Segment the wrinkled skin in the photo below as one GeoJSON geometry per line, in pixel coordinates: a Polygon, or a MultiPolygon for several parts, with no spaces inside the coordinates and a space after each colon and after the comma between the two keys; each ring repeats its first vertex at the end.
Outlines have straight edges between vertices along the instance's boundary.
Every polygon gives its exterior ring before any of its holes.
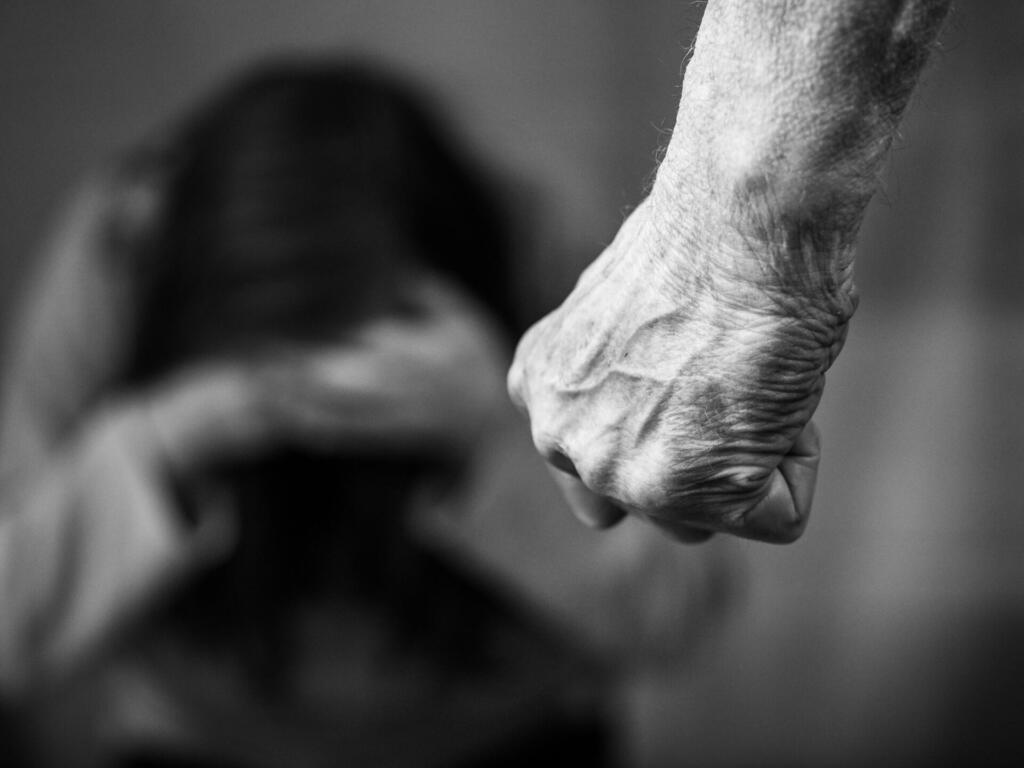
{"type": "Polygon", "coordinates": [[[515,400],[529,407],[536,445],[548,462],[607,498],[589,511],[585,493],[569,478],[556,476],[568,495],[583,495],[573,505],[589,523],[608,525],[624,512],[645,516],[684,540],[700,540],[716,529],[772,541],[792,541],[803,531],[810,505],[818,459],[816,428],[808,425],[824,386],[824,373],[840,348],[854,303],[852,286],[818,295],[814,306],[797,294],[761,295],[741,277],[698,261],[683,261],[669,272],[646,204],[635,212],[606,252],[586,271],[565,304],[524,336],[510,380],[515,400]]]}
{"type": "Polygon", "coordinates": [[[584,273],[564,304],[529,330],[521,341],[508,379],[511,397],[529,416],[535,444],[549,464],[578,516],[594,526],[608,526],[630,513],[651,521],[683,541],[699,541],[718,531],[771,542],[792,542],[803,533],[811,506],[819,457],[819,438],[811,419],[823,391],[826,371],[840,351],[857,301],[852,278],[854,238],[893,132],[949,5],[941,0],[846,0],[837,3],[713,0],[708,5],[684,86],[676,129],[651,193],[626,221],[612,244],[584,273]]]}

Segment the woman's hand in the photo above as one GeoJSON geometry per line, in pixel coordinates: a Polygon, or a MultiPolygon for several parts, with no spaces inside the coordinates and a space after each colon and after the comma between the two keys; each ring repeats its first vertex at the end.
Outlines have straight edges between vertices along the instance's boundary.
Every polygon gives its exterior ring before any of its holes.
{"type": "Polygon", "coordinates": [[[306,445],[335,450],[380,450],[424,448],[443,453],[461,453],[481,435],[505,400],[505,372],[510,351],[486,313],[455,287],[437,278],[422,278],[405,312],[367,324],[336,347],[291,352],[273,361],[261,372],[264,406],[278,434],[306,445]]]}
{"type": "Polygon", "coordinates": [[[370,322],[335,345],[312,348],[289,348],[253,361],[209,363],[180,373],[151,391],[145,404],[162,452],[176,474],[186,476],[216,462],[252,457],[283,443],[321,450],[352,451],[403,451],[425,447],[443,453],[461,453],[487,428],[490,418],[505,398],[504,375],[507,358],[506,347],[484,312],[454,287],[434,277],[419,282],[407,313],[370,322]]]}

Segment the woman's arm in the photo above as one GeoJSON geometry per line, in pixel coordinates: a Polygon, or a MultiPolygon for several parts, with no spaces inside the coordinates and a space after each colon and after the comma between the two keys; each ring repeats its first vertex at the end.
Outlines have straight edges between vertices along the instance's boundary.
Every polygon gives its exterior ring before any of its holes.
{"type": "Polygon", "coordinates": [[[93,657],[122,629],[168,591],[228,551],[232,536],[224,517],[208,515],[195,527],[187,523],[172,503],[148,416],[127,407],[98,414],[84,421],[76,438],[68,441],[19,479],[5,483],[0,500],[0,611],[0,697],[17,696],[32,684],[59,679],[93,657]]]}
{"type": "Polygon", "coordinates": [[[423,447],[462,458],[490,428],[494,406],[503,403],[503,344],[483,311],[442,280],[422,277],[407,299],[420,310],[413,318],[384,318],[360,328],[342,345],[277,351],[260,360],[208,362],[174,372],[142,391],[123,392],[115,386],[133,330],[136,290],[130,265],[107,257],[103,223],[109,190],[103,184],[87,190],[49,257],[46,270],[31,296],[16,337],[0,421],[0,680],[0,695],[36,679],[65,672],[105,645],[116,630],[190,575],[231,551],[234,517],[206,508],[196,527],[188,525],[170,492],[173,478],[190,486],[218,461],[255,456],[280,441],[326,450],[367,449],[402,452],[423,447]]]}
{"type": "Polygon", "coordinates": [[[82,191],[47,252],[8,347],[0,428],[0,696],[16,695],[30,683],[69,671],[104,644],[113,632],[163,590],[216,555],[225,543],[224,532],[208,525],[189,530],[170,503],[165,489],[160,448],[149,414],[140,404],[113,400],[109,392],[130,334],[133,294],[131,282],[105,255],[110,181],[93,182],[82,191]]]}
{"type": "Polygon", "coordinates": [[[523,336],[509,379],[512,396],[529,414],[535,445],[548,462],[566,473],[562,481],[581,516],[603,526],[633,512],[686,540],[701,540],[716,530],[768,541],[789,542],[801,535],[810,509],[819,454],[816,430],[810,422],[822,392],[825,373],[841,349],[856,302],[852,274],[854,238],[898,122],[947,10],[950,0],[710,0],[683,87],[677,124],[650,195],[624,224],[611,246],[587,269],[564,304],[523,336]]]}

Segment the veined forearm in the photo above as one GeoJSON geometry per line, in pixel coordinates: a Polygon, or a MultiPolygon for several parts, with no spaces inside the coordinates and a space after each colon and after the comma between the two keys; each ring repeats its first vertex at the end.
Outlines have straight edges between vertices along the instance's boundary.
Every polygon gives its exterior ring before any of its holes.
{"type": "Polygon", "coordinates": [[[687,226],[716,230],[721,223],[701,219],[727,214],[742,237],[780,239],[788,234],[767,230],[802,228],[841,250],[852,240],[902,113],[950,5],[950,0],[709,0],[685,79],[675,130],[651,197],[659,220],[676,220],[680,209],[686,210],[687,226]]]}
{"type": "Polygon", "coordinates": [[[603,523],[616,519],[606,503],[651,520],[691,542],[703,531],[723,531],[770,541],[791,541],[800,535],[810,509],[820,448],[811,420],[824,387],[824,375],[841,348],[855,301],[852,273],[852,243],[898,121],[949,6],[949,0],[709,0],[683,88],[676,128],[651,193],[560,307],[523,336],[509,380],[512,395],[529,411],[535,446],[551,464],[579,475],[565,480],[566,494],[584,518],[603,523]]]}

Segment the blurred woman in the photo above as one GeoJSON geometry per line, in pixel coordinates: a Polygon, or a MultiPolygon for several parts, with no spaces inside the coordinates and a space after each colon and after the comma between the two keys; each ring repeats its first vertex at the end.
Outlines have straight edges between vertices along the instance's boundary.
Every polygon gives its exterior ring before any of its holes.
{"type": "Polygon", "coordinates": [[[655,535],[631,528],[607,537],[574,528],[540,478],[500,479],[500,465],[537,469],[510,452],[504,373],[516,330],[508,232],[493,189],[409,86],[364,66],[317,61],[267,64],[230,83],[159,142],[137,149],[85,190],[44,268],[12,347],[0,433],[0,690],[32,759],[45,764],[110,766],[517,765],[564,756],[598,765],[610,758],[602,696],[608,661],[660,647],[682,650],[716,596],[717,573],[655,535]]]}

